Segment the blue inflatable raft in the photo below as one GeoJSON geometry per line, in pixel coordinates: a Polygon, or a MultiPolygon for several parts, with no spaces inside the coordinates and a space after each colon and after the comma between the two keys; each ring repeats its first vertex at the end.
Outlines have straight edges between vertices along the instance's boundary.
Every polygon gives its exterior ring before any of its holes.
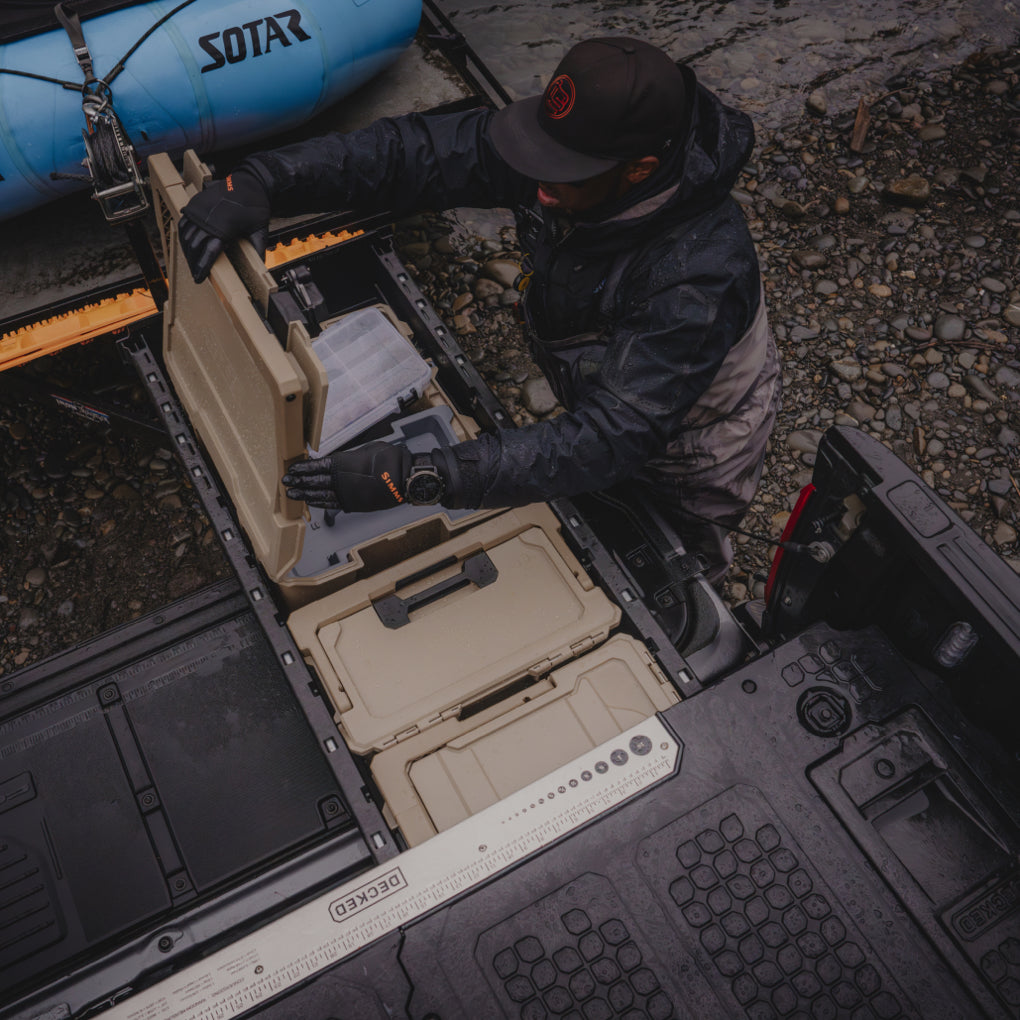
{"type": "Polygon", "coordinates": [[[83,134],[111,117],[123,149],[141,161],[151,152],[180,153],[188,147],[202,153],[245,144],[302,123],[343,97],[392,62],[412,41],[421,15],[421,0],[182,0],[127,4],[122,0],[65,0],[55,15],[52,0],[15,0],[4,4],[0,27],[0,220],[23,213],[90,183],[96,157],[83,134]]]}

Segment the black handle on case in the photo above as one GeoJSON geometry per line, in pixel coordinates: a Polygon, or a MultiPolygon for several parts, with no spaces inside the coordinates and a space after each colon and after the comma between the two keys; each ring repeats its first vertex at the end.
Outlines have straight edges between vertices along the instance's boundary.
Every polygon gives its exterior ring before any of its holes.
{"type": "Polygon", "coordinates": [[[482,551],[465,558],[459,573],[443,580],[422,592],[403,598],[396,594],[389,595],[372,604],[382,624],[389,629],[397,629],[410,623],[410,612],[439,600],[472,583],[480,588],[489,585],[497,579],[498,571],[486,552],[482,551]]]}

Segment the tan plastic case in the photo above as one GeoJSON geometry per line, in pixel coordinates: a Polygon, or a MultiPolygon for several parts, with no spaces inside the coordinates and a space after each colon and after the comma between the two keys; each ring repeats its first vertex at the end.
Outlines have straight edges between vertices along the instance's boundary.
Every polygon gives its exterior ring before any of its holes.
{"type": "Polygon", "coordinates": [[[555,516],[546,505],[538,504],[499,515],[423,554],[326,597],[293,613],[287,623],[296,641],[317,672],[333,706],[339,728],[352,751],[367,754],[384,749],[448,719],[476,713],[490,701],[525,695],[518,689],[605,640],[620,620],[620,610],[590,579],[561,537],[555,516]]]}
{"type": "Polygon", "coordinates": [[[386,804],[392,825],[399,827],[409,845],[414,846],[522,788],[680,700],[676,692],[644,647],[630,636],[617,634],[595,649],[561,667],[528,688],[525,699],[511,708],[501,702],[468,719],[450,719],[374,756],[370,769],[386,804]]]}
{"type": "MultiPolygon", "coordinates": [[[[421,520],[379,536],[378,547],[353,550],[348,560],[314,576],[295,577],[290,572],[300,558],[307,523],[304,505],[287,499],[279,480],[287,467],[319,442],[328,383],[326,371],[312,349],[311,339],[302,323],[291,322],[285,349],[263,319],[277,284],[249,242],[241,241],[230,256],[217,259],[206,282],[195,285],[177,240],[177,223],[185,204],[211,175],[191,150],[183,158],[183,177],[165,153],[149,158],[149,172],[169,280],[169,297],[164,310],[164,358],[176,394],[215,466],[260,564],[278,587],[285,605],[292,610],[369,572],[449,537],[492,511],[452,516],[441,507],[421,520]]],[[[409,412],[449,402],[434,380],[423,397],[409,412]]],[[[454,411],[453,430],[461,440],[478,432],[475,421],[454,411]]]]}

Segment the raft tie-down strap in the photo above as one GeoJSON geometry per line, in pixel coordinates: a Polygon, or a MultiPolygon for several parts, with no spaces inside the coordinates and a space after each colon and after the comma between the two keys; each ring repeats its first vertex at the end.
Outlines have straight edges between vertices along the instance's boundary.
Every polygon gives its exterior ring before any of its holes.
{"type": "MultiPolygon", "coordinates": [[[[86,87],[98,82],[108,85],[123,69],[128,59],[150,35],[181,10],[190,5],[195,0],[184,0],[180,4],[159,19],[140,36],[103,79],[96,78],[88,49],[77,13],[67,14],[61,4],[55,5],[55,15],[69,34],[75,54],[86,78],[86,87]],[[82,50],[87,61],[83,63],[80,51],[82,50]]],[[[23,70],[0,67],[0,74],[5,74],[49,82],[69,91],[83,91],[83,85],[46,75],[23,70]]]]}
{"type": "Polygon", "coordinates": [[[57,19],[65,30],[71,42],[74,53],[87,83],[93,81],[95,77],[92,59],[81,25],[79,15],[74,11],[68,12],[61,3],[57,3],[54,8],[54,13],[57,19]]]}

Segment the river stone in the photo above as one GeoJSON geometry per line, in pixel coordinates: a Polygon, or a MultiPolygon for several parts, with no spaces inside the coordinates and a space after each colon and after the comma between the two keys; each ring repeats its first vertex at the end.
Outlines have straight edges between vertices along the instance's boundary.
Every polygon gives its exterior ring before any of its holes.
{"type": "Polygon", "coordinates": [[[778,210],[789,219],[794,220],[799,220],[804,218],[807,213],[806,207],[795,201],[783,198],[777,198],[772,201],[778,210]]]}
{"type": "Polygon", "coordinates": [[[992,277],[983,277],[979,282],[984,289],[995,294],[1001,294],[1005,292],[1007,288],[1005,283],[992,277]]]}
{"type": "Polygon", "coordinates": [[[918,138],[923,142],[928,142],[940,140],[946,137],[946,129],[940,125],[926,125],[918,131],[918,138]]]}
{"type": "Polygon", "coordinates": [[[964,382],[973,393],[980,398],[991,403],[997,401],[997,397],[984,377],[974,374],[970,374],[964,377],[964,382]]]}
{"type": "Polygon", "coordinates": [[[1011,368],[1003,365],[995,374],[995,382],[1000,385],[1013,389],[1020,387],[1020,373],[1011,368]]]}
{"type": "Polygon", "coordinates": [[[861,365],[853,359],[839,359],[831,362],[831,369],[839,378],[846,382],[853,382],[862,377],[863,371],[861,365]]]}
{"type": "Polygon", "coordinates": [[[475,297],[480,301],[484,301],[490,298],[499,298],[504,292],[505,288],[499,282],[489,278],[481,277],[475,281],[472,289],[475,297]]]}
{"type": "Polygon", "coordinates": [[[820,89],[816,89],[810,93],[806,100],[806,109],[815,116],[824,116],[827,112],[827,100],[824,91],[820,89]]]}
{"type": "Polygon", "coordinates": [[[521,398],[523,406],[532,414],[536,416],[543,416],[553,411],[557,405],[557,400],[547,380],[542,377],[527,379],[523,384],[521,390],[521,398]]]}
{"type": "Polygon", "coordinates": [[[846,412],[859,421],[864,422],[874,420],[876,413],[876,409],[869,404],[859,398],[855,398],[846,406],[846,412]]]}
{"type": "Polygon", "coordinates": [[[1013,527],[1004,521],[1000,521],[996,527],[992,538],[999,547],[1010,545],[1016,541],[1017,537],[1017,532],[1013,527]]]}
{"type": "Polygon", "coordinates": [[[897,404],[891,404],[886,408],[885,415],[885,423],[887,428],[894,432],[899,432],[902,427],[902,412],[897,404]]]}
{"type": "Polygon", "coordinates": [[[932,389],[943,390],[949,388],[950,382],[946,374],[940,371],[932,371],[927,378],[927,383],[932,389]]]}
{"type": "Polygon", "coordinates": [[[1020,437],[1017,432],[1007,426],[1003,426],[1000,430],[995,441],[1002,447],[1012,447],[1017,446],[1020,441],[1020,437]]]}
{"type": "Polygon", "coordinates": [[[41,567],[35,567],[26,572],[25,579],[28,584],[33,587],[41,587],[45,582],[47,577],[47,573],[45,569],[41,567]]]}
{"type": "Polygon", "coordinates": [[[787,438],[787,443],[791,450],[798,451],[805,453],[816,453],[822,434],[819,430],[810,429],[793,431],[787,438]]]}
{"type": "Polygon", "coordinates": [[[930,185],[928,181],[918,174],[911,174],[906,177],[896,179],[886,184],[883,195],[886,199],[898,202],[914,207],[920,207],[926,204],[930,197],[930,185]]]}
{"type": "Polygon", "coordinates": [[[1003,311],[1003,316],[1007,322],[1015,326],[1020,326],[1020,303],[1012,303],[1003,311]]]}
{"type": "Polygon", "coordinates": [[[828,261],[827,257],[819,251],[805,250],[793,252],[793,258],[802,269],[814,269],[824,267],[828,261]]]}
{"type": "Polygon", "coordinates": [[[114,499],[125,502],[140,502],[142,498],[141,493],[128,483],[121,483],[112,490],[111,495],[114,499]]]}
{"type": "Polygon", "coordinates": [[[512,287],[521,272],[520,264],[508,259],[494,259],[485,263],[481,268],[480,274],[484,277],[495,281],[505,288],[512,287]]]}
{"type": "Polygon", "coordinates": [[[963,338],[965,326],[964,320],[959,316],[945,313],[938,316],[934,326],[934,334],[938,339],[946,341],[955,341],[963,338]]]}

